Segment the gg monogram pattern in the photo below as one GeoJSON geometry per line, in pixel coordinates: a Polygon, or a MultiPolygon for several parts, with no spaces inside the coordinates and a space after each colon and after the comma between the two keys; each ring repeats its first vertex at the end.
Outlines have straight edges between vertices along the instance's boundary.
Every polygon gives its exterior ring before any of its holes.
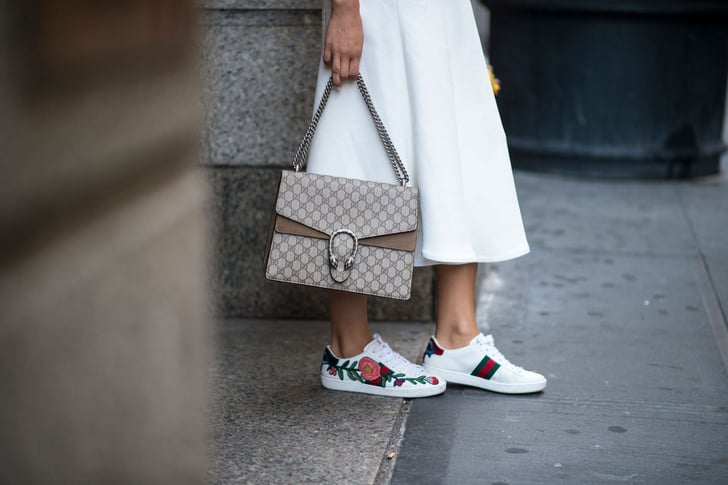
{"type": "MultiPolygon", "coordinates": [[[[331,236],[336,230],[345,229],[352,231],[359,239],[416,230],[418,218],[418,192],[416,188],[301,172],[283,171],[276,206],[276,213],[331,236]]],[[[269,250],[266,278],[273,280],[406,300],[410,295],[414,256],[413,252],[359,244],[353,266],[344,270],[344,260],[353,252],[354,240],[347,236],[335,237],[332,250],[338,261],[338,267],[332,268],[329,263],[329,239],[273,232],[269,250]]]]}
{"type": "Polygon", "coordinates": [[[330,275],[327,258],[328,240],[286,234],[274,233],[266,273],[267,278],[273,280],[341,290],[405,300],[410,299],[410,294],[414,257],[412,252],[388,249],[370,246],[360,246],[350,277],[341,283],[336,283],[330,275]]]}
{"type": "Polygon", "coordinates": [[[418,194],[417,188],[308,173],[285,170],[283,173],[276,208],[277,213],[330,235],[336,230],[343,228],[353,230],[359,238],[369,237],[415,230],[417,226],[418,194]]]}

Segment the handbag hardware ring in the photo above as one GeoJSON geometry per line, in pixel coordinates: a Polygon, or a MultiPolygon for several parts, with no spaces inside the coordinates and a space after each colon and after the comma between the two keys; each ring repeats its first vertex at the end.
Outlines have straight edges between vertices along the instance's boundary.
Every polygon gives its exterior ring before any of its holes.
{"type": "MultiPolygon", "coordinates": [[[[334,239],[340,234],[345,234],[351,237],[354,243],[353,249],[351,253],[344,262],[344,270],[350,270],[353,266],[354,260],[356,256],[358,248],[358,239],[356,235],[353,231],[346,229],[340,229],[333,232],[330,237],[328,246],[329,252],[329,263],[332,269],[338,269],[338,259],[334,253],[333,246],[334,239]]],[[[348,278],[348,274],[344,279],[340,281],[334,278],[335,281],[340,282],[344,281],[348,278]]]]}

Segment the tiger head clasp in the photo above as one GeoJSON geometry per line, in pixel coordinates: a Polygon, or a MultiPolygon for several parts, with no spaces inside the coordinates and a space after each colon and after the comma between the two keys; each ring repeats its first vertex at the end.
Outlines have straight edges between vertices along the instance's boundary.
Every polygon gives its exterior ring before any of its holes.
{"type": "Polygon", "coordinates": [[[328,251],[328,256],[331,276],[336,282],[341,283],[347,280],[352,269],[358,248],[358,239],[356,235],[353,231],[346,229],[340,229],[333,232],[329,238],[328,251]],[[334,249],[334,241],[336,237],[343,234],[349,236],[353,242],[353,248],[348,256],[344,261],[344,266],[342,271],[339,267],[339,259],[336,255],[334,249]]]}

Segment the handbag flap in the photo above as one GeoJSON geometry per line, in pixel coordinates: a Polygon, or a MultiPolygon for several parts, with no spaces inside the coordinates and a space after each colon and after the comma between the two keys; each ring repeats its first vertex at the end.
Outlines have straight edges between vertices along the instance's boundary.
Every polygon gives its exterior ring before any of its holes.
{"type": "MultiPolygon", "coordinates": [[[[405,232],[358,239],[360,245],[374,246],[383,248],[407,251],[414,251],[416,244],[416,237],[417,235],[415,231],[405,232]]],[[[329,236],[324,233],[311,228],[303,224],[291,220],[281,215],[276,215],[274,226],[275,231],[279,233],[298,235],[322,239],[329,239],[329,236]]]]}
{"type": "Polygon", "coordinates": [[[359,239],[402,233],[416,230],[418,221],[418,188],[303,172],[283,170],[276,205],[276,213],[291,220],[328,235],[340,229],[347,229],[353,231],[359,239]]]}

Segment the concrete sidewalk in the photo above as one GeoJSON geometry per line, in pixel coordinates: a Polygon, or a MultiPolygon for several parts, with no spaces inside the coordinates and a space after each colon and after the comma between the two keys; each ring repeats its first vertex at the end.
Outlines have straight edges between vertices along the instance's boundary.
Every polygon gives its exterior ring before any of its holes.
{"type": "Polygon", "coordinates": [[[728,186],[724,177],[684,183],[596,182],[518,173],[517,184],[533,253],[516,261],[491,266],[480,296],[488,322],[499,348],[516,363],[545,373],[550,381],[545,393],[531,396],[503,396],[452,385],[441,398],[413,402],[400,455],[394,469],[394,484],[425,483],[632,483],[679,484],[689,482],[728,483],[728,342],[725,317],[728,301],[728,186]]]}
{"type": "MultiPolygon", "coordinates": [[[[725,176],[689,182],[639,182],[578,180],[517,172],[517,184],[532,251],[527,257],[487,267],[479,286],[478,315],[484,330],[493,334],[500,349],[516,363],[545,373],[550,381],[545,393],[531,396],[505,396],[452,385],[442,397],[409,401],[324,391],[317,382],[318,361],[328,336],[326,322],[224,321],[218,327],[219,353],[211,369],[216,395],[211,418],[213,424],[211,482],[216,483],[555,483],[683,483],[689,481],[728,483],[728,337],[725,316],[728,303],[728,184],[725,176]],[[390,451],[398,452],[393,461],[386,458],[390,451]]],[[[392,345],[410,358],[419,358],[432,325],[395,323],[375,326],[392,345]]]]}

